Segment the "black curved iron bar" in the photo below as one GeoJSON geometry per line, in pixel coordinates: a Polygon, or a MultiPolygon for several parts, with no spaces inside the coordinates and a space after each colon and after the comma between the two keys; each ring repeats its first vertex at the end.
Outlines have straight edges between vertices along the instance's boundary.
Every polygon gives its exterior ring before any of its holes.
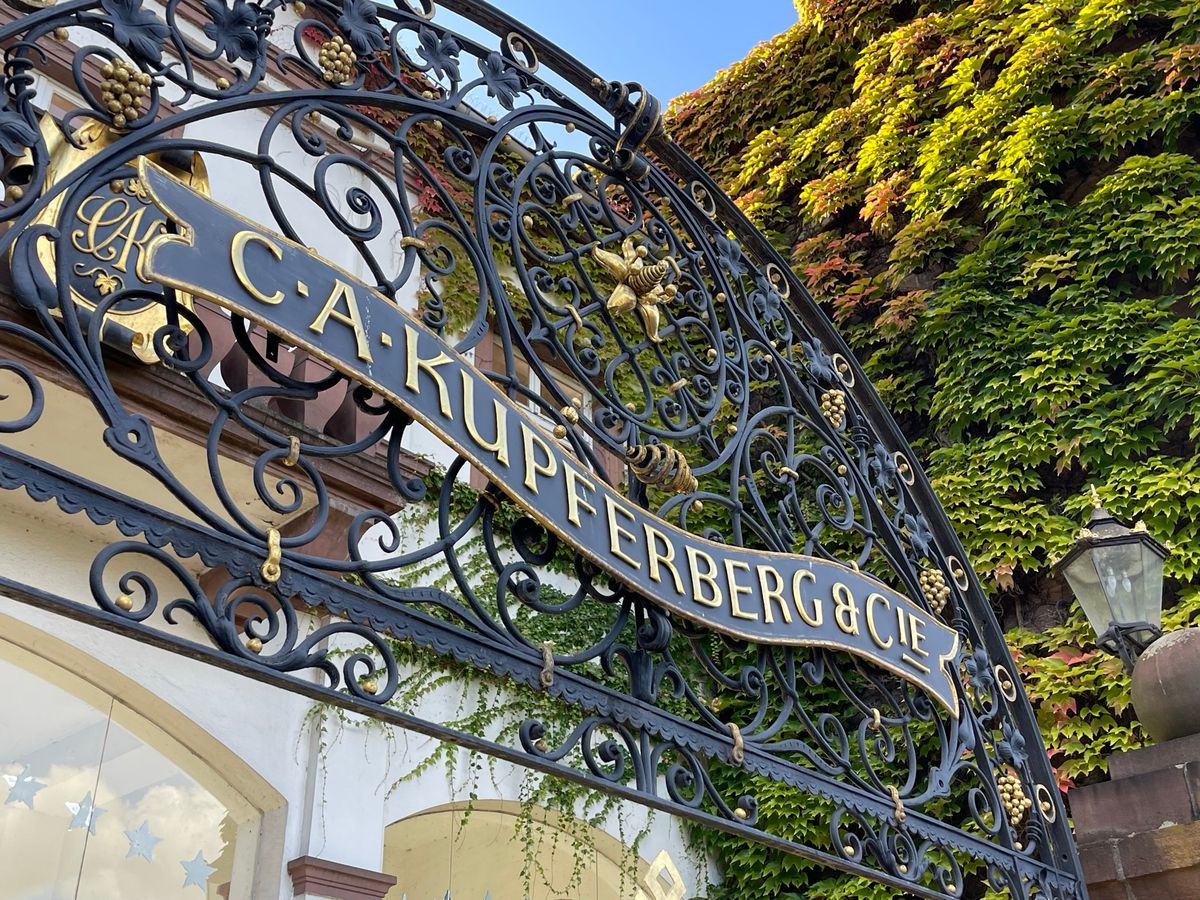
{"type": "MultiPolygon", "coordinates": [[[[361,698],[290,675],[246,657],[235,657],[156,629],[139,627],[127,618],[103,610],[87,608],[78,603],[0,576],[0,586],[7,595],[23,603],[103,628],[114,633],[308,697],[315,701],[373,717],[380,721],[518,765],[531,768],[590,787],[597,787],[595,779],[575,768],[539,758],[470,733],[455,730],[387,706],[366,706],[361,698]]],[[[736,818],[723,817],[679,804],[622,784],[608,781],[602,789],[620,798],[645,805],[673,815],[682,815],[703,826],[725,831],[852,874],[863,874],[864,869],[841,858],[740,824],[736,818]]],[[[872,872],[871,877],[879,882],[931,900],[945,900],[949,895],[888,872],[872,872]]],[[[1013,872],[1000,859],[990,860],[1010,883],[1019,878],[1026,882],[1045,882],[1047,877],[1039,865],[1021,861],[1013,872]]],[[[975,842],[967,837],[964,846],[975,842]]]]}
{"type": "MultiPolygon", "coordinates": [[[[260,549],[249,541],[214,535],[203,527],[160,510],[149,511],[137,501],[96,483],[81,484],[77,476],[0,444],[0,489],[24,490],[38,502],[54,501],[66,513],[83,513],[96,524],[111,524],[130,537],[141,536],[151,547],[172,549],[180,558],[198,557],[206,566],[224,565],[234,577],[255,578],[262,562],[260,549]]],[[[506,648],[412,609],[381,602],[368,591],[286,562],[275,593],[299,598],[306,603],[403,640],[408,640],[541,689],[542,656],[506,648]]],[[[646,703],[631,698],[568,670],[558,673],[549,691],[563,699],[661,737],[669,737],[710,758],[721,758],[728,753],[728,740],[646,703]]],[[[892,808],[890,801],[849,785],[826,782],[747,744],[746,768],[817,795],[838,799],[886,819],[892,808]]],[[[940,843],[960,842],[979,858],[1035,866],[1041,864],[912,810],[906,818],[906,826],[940,843]]],[[[135,614],[109,614],[142,640],[163,632],[138,622],[135,614]]],[[[0,581],[19,598],[43,592],[1,577],[0,581]]],[[[74,601],[61,601],[72,608],[72,617],[85,618],[105,614],[74,601]]],[[[376,704],[358,710],[372,716],[382,708],[376,704]]]]}

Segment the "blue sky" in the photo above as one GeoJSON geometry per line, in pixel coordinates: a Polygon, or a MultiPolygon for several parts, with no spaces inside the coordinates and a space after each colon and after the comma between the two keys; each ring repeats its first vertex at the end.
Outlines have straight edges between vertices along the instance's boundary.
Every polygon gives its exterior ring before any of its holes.
{"type": "Polygon", "coordinates": [[[588,0],[490,0],[494,4],[575,56],[608,80],[640,82],[665,105],[671,98],[705,84],[717,71],[744,57],[755,44],[779,33],[795,23],[797,16],[791,0],[588,0]]]}

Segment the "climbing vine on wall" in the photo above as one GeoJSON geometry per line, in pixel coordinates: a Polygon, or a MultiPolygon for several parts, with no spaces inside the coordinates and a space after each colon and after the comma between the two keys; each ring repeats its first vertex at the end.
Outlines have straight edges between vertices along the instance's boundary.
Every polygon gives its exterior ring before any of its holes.
{"type": "MultiPolygon", "coordinates": [[[[798,24],[671,106],[667,129],[729,190],[745,213],[790,255],[797,273],[840,326],[919,453],[1004,621],[1025,626],[1009,634],[1063,787],[1102,779],[1107,755],[1145,741],[1129,709],[1128,682],[1116,661],[1097,652],[1082,616],[1068,616],[1070,596],[1050,571],[1086,516],[1086,488],[1094,483],[1116,515],[1140,520],[1175,549],[1167,564],[1167,627],[1193,622],[1200,610],[1200,481],[1196,448],[1200,358],[1196,271],[1200,258],[1200,5],[1178,0],[989,0],[919,3],[873,0],[797,0],[798,24]]],[[[733,896],[761,870],[771,873],[764,897],[835,896],[813,871],[761,850],[715,841],[733,896]]],[[[802,815],[783,797],[764,804],[778,815],[802,815]]]]}

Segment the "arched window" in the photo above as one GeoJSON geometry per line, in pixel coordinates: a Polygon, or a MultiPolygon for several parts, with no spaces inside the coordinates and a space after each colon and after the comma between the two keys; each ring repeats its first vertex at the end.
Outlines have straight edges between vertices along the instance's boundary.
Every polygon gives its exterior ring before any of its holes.
{"type": "Polygon", "coordinates": [[[255,832],[262,813],[239,797],[198,754],[90,679],[82,677],[15,643],[0,637],[0,894],[9,900],[104,900],[144,898],[191,900],[250,897],[255,832]]]}

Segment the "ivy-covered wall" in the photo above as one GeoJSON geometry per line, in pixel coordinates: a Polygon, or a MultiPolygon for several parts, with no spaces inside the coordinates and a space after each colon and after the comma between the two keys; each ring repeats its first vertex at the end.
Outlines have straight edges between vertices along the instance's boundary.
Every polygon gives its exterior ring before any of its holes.
{"type": "MultiPolygon", "coordinates": [[[[796,0],[799,23],[699,89],[674,101],[667,117],[670,134],[718,178],[749,216],[776,241],[849,340],[920,455],[1004,622],[1014,627],[1010,637],[1064,788],[1104,778],[1106,755],[1144,741],[1128,706],[1128,683],[1116,661],[1095,651],[1090,632],[1050,566],[1070,546],[1090,507],[1086,487],[1094,484],[1115,514],[1140,521],[1175,550],[1167,565],[1168,628],[1200,618],[1200,422],[1193,412],[1200,397],[1200,287],[1200,4],[1192,0],[987,0],[921,3],[878,0],[796,0]]],[[[878,889],[823,880],[813,869],[716,837],[731,897],[876,896],[878,889]]],[[[805,818],[784,793],[764,800],[771,816],[805,818]]]]}

